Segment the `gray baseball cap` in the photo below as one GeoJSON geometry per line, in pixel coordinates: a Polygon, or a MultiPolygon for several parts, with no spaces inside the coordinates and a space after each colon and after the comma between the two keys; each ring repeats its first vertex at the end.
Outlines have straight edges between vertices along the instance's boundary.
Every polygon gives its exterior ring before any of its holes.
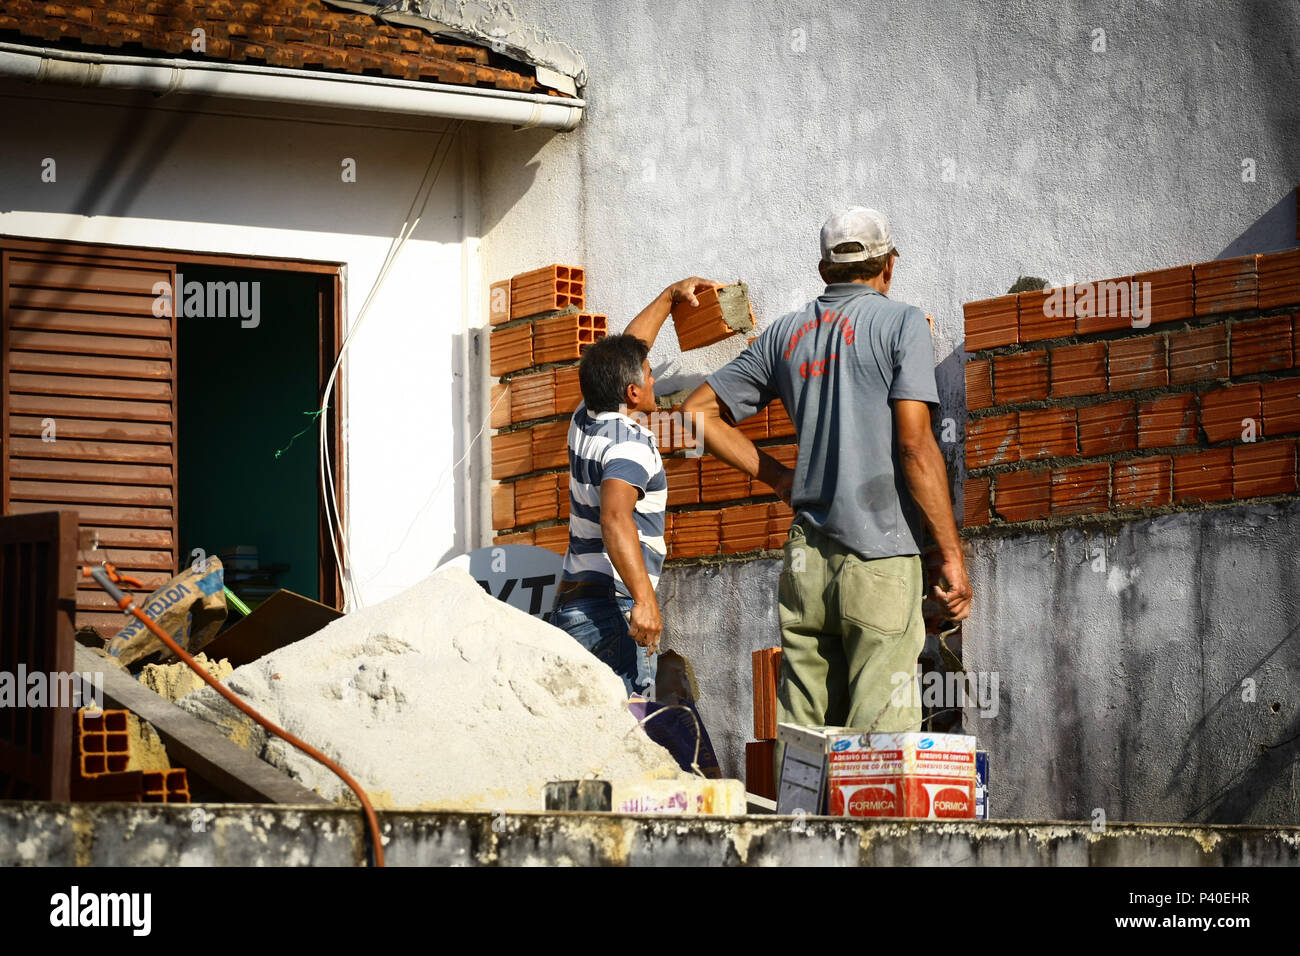
{"type": "Polygon", "coordinates": [[[874,258],[891,253],[899,255],[893,243],[892,231],[887,217],[877,210],[856,206],[834,213],[821,228],[820,240],[822,261],[836,263],[854,262],[874,258]],[[863,246],[863,251],[838,253],[832,251],[838,244],[856,241],[863,246]]]}

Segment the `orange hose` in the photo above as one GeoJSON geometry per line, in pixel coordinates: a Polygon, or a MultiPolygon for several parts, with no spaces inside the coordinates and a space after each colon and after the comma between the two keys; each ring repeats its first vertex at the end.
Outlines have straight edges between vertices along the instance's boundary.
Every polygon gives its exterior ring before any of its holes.
{"type": "Polygon", "coordinates": [[[119,602],[119,607],[125,612],[133,614],[139,620],[175,654],[187,664],[206,683],[243,713],[271,733],[279,737],[327,767],[349,786],[361,802],[372,841],[376,866],[385,867],[382,841],[376,814],[365,792],[348,773],[341,768],[337,763],[315,748],[267,720],[233,694],[206,671],[162,629],[136,606],[129,594],[119,602]]]}

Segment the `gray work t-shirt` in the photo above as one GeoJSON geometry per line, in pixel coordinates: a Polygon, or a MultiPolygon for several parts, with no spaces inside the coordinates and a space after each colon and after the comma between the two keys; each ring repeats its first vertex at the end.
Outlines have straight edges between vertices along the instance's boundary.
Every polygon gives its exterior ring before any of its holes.
{"type": "Polygon", "coordinates": [[[920,309],[891,299],[861,283],[830,284],[819,298],[772,323],[743,353],[706,380],[737,423],[753,415],[779,396],[796,427],[799,449],[791,502],[799,522],[820,530],[865,559],[920,554],[921,514],[907,489],[898,450],[891,400],[908,399],[938,405],[932,339],[928,321],[920,309]]]}

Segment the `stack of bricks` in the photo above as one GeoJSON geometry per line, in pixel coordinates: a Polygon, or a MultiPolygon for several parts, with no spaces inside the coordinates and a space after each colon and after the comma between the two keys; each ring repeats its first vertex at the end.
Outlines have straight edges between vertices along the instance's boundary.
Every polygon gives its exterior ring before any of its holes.
{"type": "Polygon", "coordinates": [[[771,800],[776,800],[776,786],[774,765],[777,728],[777,698],[783,651],[778,647],[754,651],[752,655],[753,683],[753,729],[755,740],[746,744],[746,789],[749,793],[771,800]]]}
{"type": "MultiPolygon", "coordinates": [[[[678,429],[678,418],[666,418],[657,435],[668,479],[668,527],[666,531],[668,559],[694,559],[744,555],[782,548],[794,513],[764,484],[741,473],[712,456],[695,453],[688,428],[678,429]]],[[[740,425],[740,430],[764,452],[789,467],[794,467],[797,457],[797,445],[790,441],[796,432],[779,399],[740,425]]]]}
{"type": "Polygon", "coordinates": [[[146,772],[127,770],[131,761],[129,719],[127,710],[77,710],[74,738],[71,794],[74,802],[190,802],[186,771],[182,769],[146,772]]]}
{"type": "Polygon", "coordinates": [[[142,798],[144,803],[190,803],[190,797],[186,770],[179,768],[154,771],[145,771],[141,775],[143,793],[142,798]]]}
{"type": "Polygon", "coordinates": [[[1039,522],[1120,520],[1217,503],[1294,496],[1297,491],[1297,439],[1300,417],[1300,251],[1248,256],[1163,270],[1057,290],[1010,295],[966,305],[966,348],[976,355],[966,366],[967,425],[964,524],[966,532],[1039,522]],[[1134,287],[1149,291],[1135,310],[1134,287]]]}
{"type": "MultiPolygon", "coordinates": [[[[586,346],[607,333],[605,316],[578,312],[585,304],[582,269],[555,265],[494,284],[490,291],[491,356],[492,374],[502,376],[492,390],[492,509],[495,544],[534,544],[563,554],[567,549],[570,502],[567,441],[569,419],[581,400],[577,364],[586,346]],[[550,311],[524,314],[539,307],[550,311]],[[574,320],[595,320],[586,326],[574,320]]],[[[782,548],[793,514],[771,490],[710,456],[696,455],[691,430],[678,411],[666,410],[651,422],[665,465],[669,489],[665,534],[668,559],[695,559],[760,553],[782,548]]],[[[795,430],[779,399],[740,425],[743,432],[768,454],[792,468],[796,460],[795,430]]]]}
{"type": "Polygon", "coordinates": [[[500,378],[491,391],[492,463],[492,511],[497,543],[538,545],[563,554],[567,548],[569,503],[567,435],[569,418],[581,400],[577,366],[584,349],[607,333],[607,317],[585,311],[585,272],[580,268],[555,264],[492,285],[490,292],[490,359],[492,375],[500,378]]]}

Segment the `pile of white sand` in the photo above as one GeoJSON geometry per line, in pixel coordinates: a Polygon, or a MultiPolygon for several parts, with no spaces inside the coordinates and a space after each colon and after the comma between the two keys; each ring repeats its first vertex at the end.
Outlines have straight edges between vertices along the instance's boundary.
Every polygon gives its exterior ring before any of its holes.
{"type": "MultiPolygon", "coordinates": [[[[336,759],[381,807],[499,810],[543,810],[546,782],[595,776],[608,780],[682,777],[669,752],[648,739],[627,710],[622,680],[564,632],[492,598],[463,569],[445,568],[384,603],[349,614],[309,637],[235,670],[224,683],[265,717],[336,759]]],[[[349,801],[350,791],[330,771],[242,715],[209,687],[183,697],[178,706],[221,727],[229,737],[330,800],[349,801]]]]}

